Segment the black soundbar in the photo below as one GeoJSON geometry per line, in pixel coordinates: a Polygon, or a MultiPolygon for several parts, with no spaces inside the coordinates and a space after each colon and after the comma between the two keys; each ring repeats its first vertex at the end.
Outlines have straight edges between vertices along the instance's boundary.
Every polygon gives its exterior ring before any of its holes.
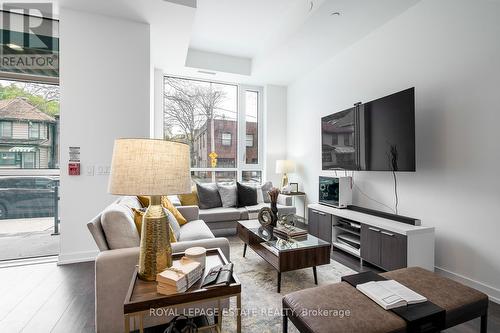
{"type": "Polygon", "coordinates": [[[347,209],[358,212],[372,215],[400,222],[411,225],[419,226],[420,224],[420,220],[418,219],[413,218],[394,214],[375,210],[362,207],[353,205],[348,205],[347,209]]]}

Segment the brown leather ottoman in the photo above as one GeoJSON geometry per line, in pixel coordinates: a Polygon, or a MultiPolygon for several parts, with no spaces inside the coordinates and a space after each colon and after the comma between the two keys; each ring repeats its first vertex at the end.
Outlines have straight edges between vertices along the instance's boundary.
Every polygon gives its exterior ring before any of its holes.
{"type": "Polygon", "coordinates": [[[487,319],[488,299],[487,295],[474,289],[447,278],[443,277],[419,267],[411,267],[388,272],[380,274],[386,278],[395,280],[415,291],[425,296],[428,300],[446,310],[446,328],[457,325],[481,316],[481,332],[487,332],[487,319]]]}
{"type": "MultiPolygon", "coordinates": [[[[287,317],[293,323],[300,332],[329,333],[345,332],[354,333],[379,333],[406,332],[406,322],[394,313],[383,309],[346,282],[332,284],[299,291],[286,295],[283,299],[283,332],[287,332],[287,317]],[[350,311],[341,316],[338,311],[350,311]]],[[[420,268],[407,268],[380,274],[386,278],[395,280],[423,295],[446,311],[446,328],[451,327],[481,316],[481,332],[486,333],[486,328],[488,301],[487,295],[456,282],[420,268]]]]}
{"type": "Polygon", "coordinates": [[[406,332],[406,322],[391,311],[387,311],[369,299],[346,282],[342,282],[294,292],[283,297],[283,332],[287,332],[287,316],[300,332],[329,333],[335,332],[364,333],[393,333],[406,332]],[[340,311],[349,311],[349,314],[340,315],[340,311]]]}

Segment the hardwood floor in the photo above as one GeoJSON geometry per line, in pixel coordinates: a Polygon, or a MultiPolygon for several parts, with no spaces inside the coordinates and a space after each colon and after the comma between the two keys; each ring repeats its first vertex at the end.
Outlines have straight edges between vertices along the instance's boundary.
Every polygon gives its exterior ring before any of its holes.
{"type": "MultiPolygon", "coordinates": [[[[66,333],[81,332],[94,332],[94,262],[58,266],[54,263],[49,263],[12,267],[0,268],[0,332],[10,333],[19,332],[62,332],[66,333]]],[[[493,333],[500,332],[500,305],[490,302],[488,324],[488,332],[493,333]]],[[[444,331],[448,333],[471,333],[479,332],[479,319],[477,319],[444,331]]],[[[359,262],[349,256],[340,254],[334,258],[348,267],[359,270],[359,262]]]]}
{"type": "Polygon", "coordinates": [[[0,332],[95,332],[94,317],[94,262],[58,266],[54,263],[37,264],[4,268],[0,268],[0,332]]]}

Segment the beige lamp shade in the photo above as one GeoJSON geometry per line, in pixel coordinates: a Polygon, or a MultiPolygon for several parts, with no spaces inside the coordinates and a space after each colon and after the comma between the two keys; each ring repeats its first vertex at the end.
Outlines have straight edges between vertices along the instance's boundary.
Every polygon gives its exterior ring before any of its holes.
{"type": "Polygon", "coordinates": [[[181,143],[151,139],[117,139],[114,144],[108,192],[117,195],[145,195],[145,196],[182,194],[191,192],[190,159],[189,146],[181,143]]]}
{"type": "Polygon", "coordinates": [[[277,174],[281,174],[292,173],[296,171],[296,165],[294,161],[290,160],[277,160],[276,163],[276,172],[277,174]]]}

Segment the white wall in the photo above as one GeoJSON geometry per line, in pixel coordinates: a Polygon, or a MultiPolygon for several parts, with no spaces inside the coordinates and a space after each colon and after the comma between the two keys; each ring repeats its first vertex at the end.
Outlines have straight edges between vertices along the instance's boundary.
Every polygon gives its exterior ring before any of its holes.
{"type": "MultiPolygon", "coordinates": [[[[300,181],[305,187],[310,202],[317,201],[317,181],[321,170],[320,117],[342,110],[359,101],[367,101],[414,86],[416,90],[417,173],[399,173],[400,214],[420,218],[423,224],[436,227],[436,269],[483,290],[500,301],[500,253],[498,208],[500,201],[500,155],[498,145],[500,134],[499,90],[500,86],[500,19],[500,3],[495,1],[447,0],[424,0],[292,84],[288,87],[287,150],[288,157],[298,160],[300,181]]],[[[394,206],[393,184],[390,172],[355,172],[355,182],[365,193],[389,206],[394,206]]],[[[387,208],[368,199],[355,189],[354,204],[382,210],[387,208]]]]}
{"type": "Polygon", "coordinates": [[[266,85],[264,89],[264,150],[264,175],[263,179],[266,181],[272,181],[274,186],[279,186],[282,176],[275,173],[275,165],[277,160],[286,158],[286,126],[287,88],[283,86],[270,85],[266,85]]]}
{"type": "Polygon", "coordinates": [[[59,261],[63,263],[92,259],[96,252],[97,248],[85,224],[114,199],[107,191],[108,176],[90,176],[86,175],[87,166],[110,166],[114,138],[122,137],[149,137],[150,91],[150,60],[149,25],[61,8],[60,14],[61,66],[61,134],[61,250],[59,261]],[[68,146],[81,146],[82,176],[67,176],[68,146]]]}

